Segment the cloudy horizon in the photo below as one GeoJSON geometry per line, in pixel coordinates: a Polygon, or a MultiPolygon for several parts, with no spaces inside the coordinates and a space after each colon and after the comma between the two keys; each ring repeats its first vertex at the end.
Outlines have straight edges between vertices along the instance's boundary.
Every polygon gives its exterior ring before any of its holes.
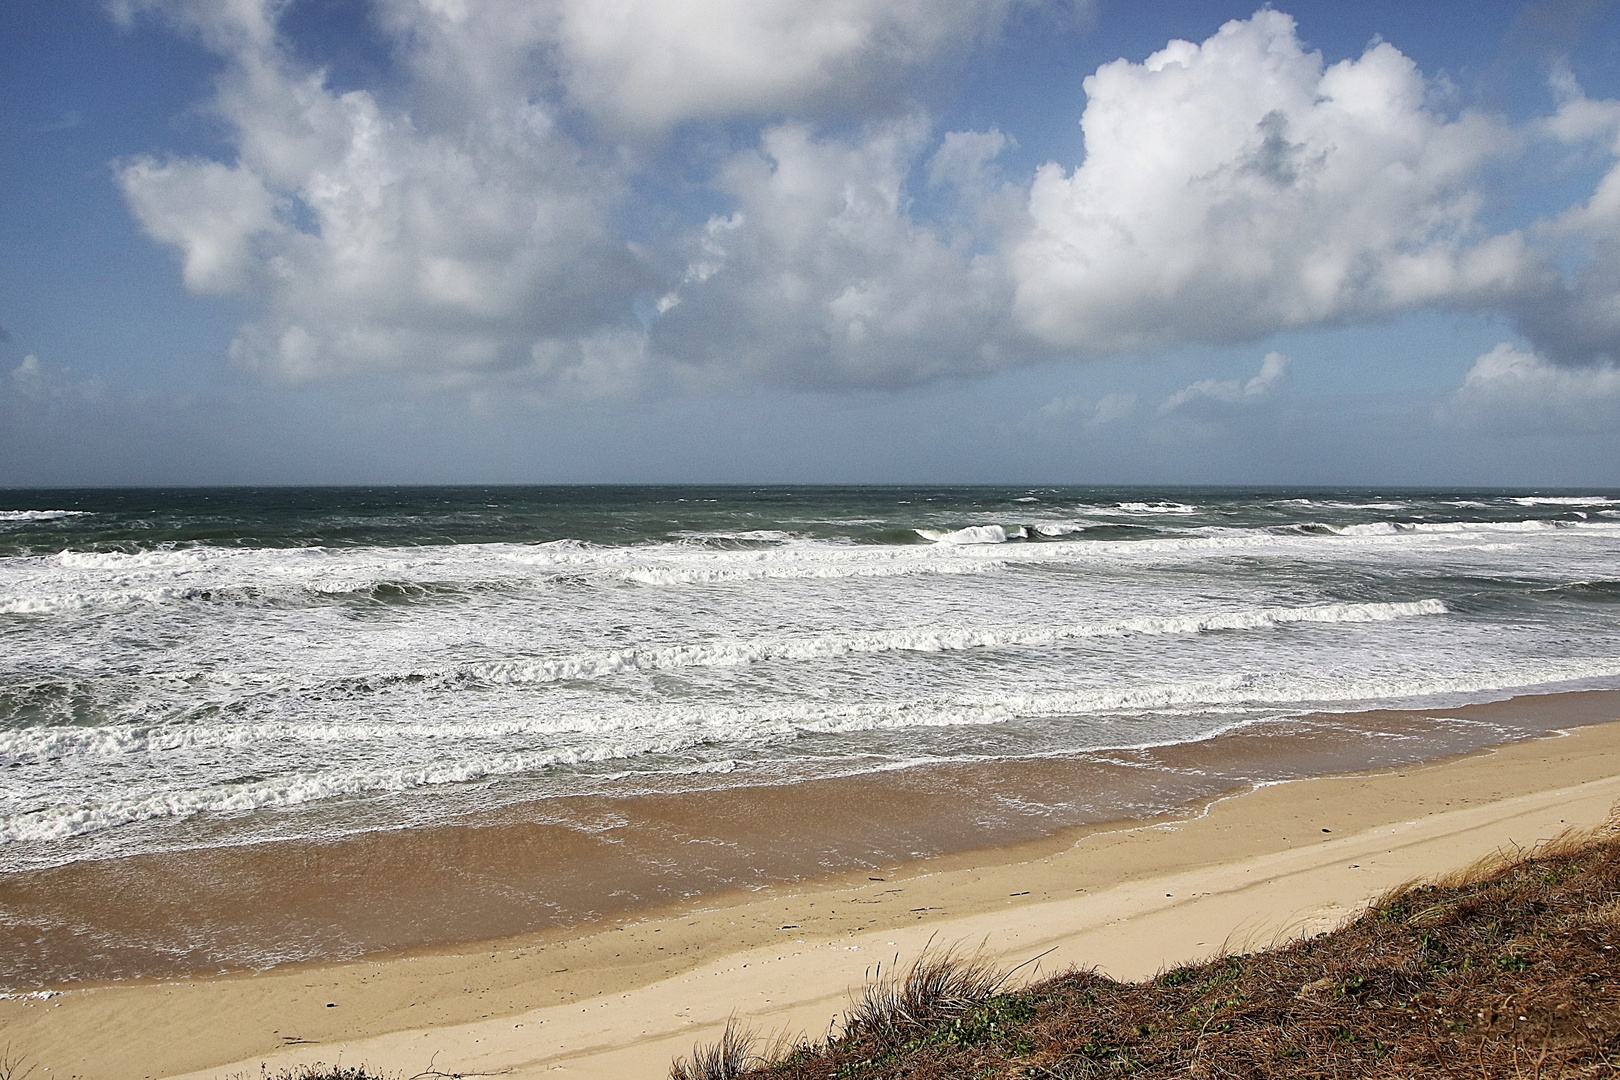
{"type": "Polygon", "coordinates": [[[136,0],[58,5],[29,0],[3,16],[19,60],[7,77],[7,248],[0,305],[0,484],[404,482],[832,482],[1614,484],[1620,399],[1620,85],[1615,5],[1586,0],[1446,8],[1425,19],[1389,6],[1170,4],[1147,15],[1104,0],[752,0],[372,0],[136,0]]]}

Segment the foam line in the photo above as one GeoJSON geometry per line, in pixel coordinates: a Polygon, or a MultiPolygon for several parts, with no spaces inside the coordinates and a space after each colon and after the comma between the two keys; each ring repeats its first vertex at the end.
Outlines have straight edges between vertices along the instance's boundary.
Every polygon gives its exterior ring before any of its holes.
{"type": "Polygon", "coordinates": [[[1309,524],[1260,529],[1199,528],[1186,535],[1140,539],[1055,539],[1040,543],[1009,543],[1030,533],[1056,537],[1085,527],[1078,522],[1046,521],[1028,526],[976,525],[954,530],[918,530],[937,541],[929,545],[862,545],[845,542],[799,540],[751,550],[721,550],[699,543],[669,543],[607,548],[567,540],[542,544],[474,544],[416,548],[290,549],[161,548],[137,552],[75,552],[0,559],[0,614],[43,615],[119,607],[222,603],[327,605],[336,600],[369,601],[388,591],[390,600],[430,600],[484,590],[543,590],[574,585],[668,587],[743,584],[756,581],[881,579],[914,575],[967,575],[1000,572],[1014,566],[1127,565],[1143,561],[1219,557],[1247,552],[1315,558],[1353,557],[1369,546],[1410,546],[1416,551],[1515,534],[1545,534],[1557,530],[1604,540],[1620,534],[1614,521],[1571,522],[1530,519],[1510,522],[1369,522],[1349,525],[1309,524]]]}
{"type": "Polygon", "coordinates": [[[89,512],[69,510],[49,509],[45,510],[0,510],[0,523],[9,522],[22,522],[56,520],[73,517],[89,516],[89,512]]]}
{"type": "Polygon", "coordinates": [[[1268,629],[1293,624],[1367,623],[1445,614],[1448,608],[1436,598],[1412,602],[1315,605],[1301,608],[1263,608],[1167,617],[1142,617],[1038,628],[939,628],[891,630],[860,634],[826,634],[774,640],[736,640],[648,649],[629,649],[550,659],[478,664],[461,669],[466,677],[488,684],[547,682],[700,666],[734,666],[776,660],[813,660],[850,654],[901,651],[942,651],[1048,645],[1082,638],[1180,634],[1268,629]]]}
{"type": "MultiPolygon", "coordinates": [[[[831,708],[803,704],[770,709],[700,708],[664,712],[660,721],[615,739],[592,738],[589,745],[520,753],[467,753],[426,764],[297,772],[241,783],[46,808],[0,816],[0,843],[60,840],[148,820],[293,806],[332,798],[455,784],[652,754],[670,754],[700,746],[745,744],[777,728],[812,733],[841,733],[887,729],[997,724],[1017,719],[1160,710],[1206,710],[1227,707],[1318,707],[1350,703],[1359,708],[1451,693],[1500,692],[1595,677],[1620,675],[1620,656],[1576,661],[1545,661],[1442,677],[1296,680],[1281,676],[1233,675],[1177,683],[1009,698],[999,701],[867,703],[831,708]]],[[[731,754],[716,762],[675,766],[668,772],[731,771],[736,765],[731,754]]],[[[1206,738],[1210,730],[1207,724],[1178,741],[1206,738]]],[[[468,744],[474,733],[460,728],[458,742],[468,744]]],[[[1075,748],[1093,753],[1107,745],[1075,748]]]]}

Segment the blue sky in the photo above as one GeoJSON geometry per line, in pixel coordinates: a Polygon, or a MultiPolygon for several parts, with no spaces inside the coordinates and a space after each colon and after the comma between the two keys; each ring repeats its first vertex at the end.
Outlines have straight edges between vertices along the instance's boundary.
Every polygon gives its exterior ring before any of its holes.
{"type": "Polygon", "coordinates": [[[382,482],[1121,482],[1613,485],[1620,482],[1620,12],[1610,3],[1119,3],[1095,0],[13,0],[0,7],[0,329],[0,485],[382,482]]]}

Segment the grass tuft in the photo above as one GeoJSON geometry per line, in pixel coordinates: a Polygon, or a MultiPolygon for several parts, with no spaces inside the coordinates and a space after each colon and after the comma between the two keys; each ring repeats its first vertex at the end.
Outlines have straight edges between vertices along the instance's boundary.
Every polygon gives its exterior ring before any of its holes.
{"type": "Polygon", "coordinates": [[[267,1069],[261,1069],[261,1080],[395,1080],[370,1071],[364,1065],[358,1066],[328,1065],[324,1063],[313,1063],[280,1070],[272,1074],[267,1069]]]}
{"type": "Polygon", "coordinates": [[[897,1046],[946,1020],[956,1018],[990,999],[1008,977],[978,955],[963,956],[950,949],[939,950],[929,947],[902,974],[893,967],[886,976],[881,965],[844,1018],[843,1031],[846,1038],[864,1038],[883,1046],[897,1046]]]}
{"type": "Polygon", "coordinates": [[[738,1025],[734,1019],[729,1019],[720,1040],[716,1043],[694,1045],[691,1063],[682,1058],[673,1062],[669,1074],[670,1080],[733,1080],[748,1073],[753,1065],[765,1063],[765,1058],[754,1053],[755,1038],[752,1032],[738,1025]]]}

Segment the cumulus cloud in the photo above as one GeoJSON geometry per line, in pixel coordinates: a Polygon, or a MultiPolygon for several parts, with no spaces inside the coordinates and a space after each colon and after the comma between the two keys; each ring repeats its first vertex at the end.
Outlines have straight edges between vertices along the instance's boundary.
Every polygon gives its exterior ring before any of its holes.
{"type": "Polygon", "coordinates": [[[1560,365],[1508,343],[1501,343],[1475,361],[1461,385],[1440,406],[1437,417],[1449,427],[1480,428],[1507,434],[1559,434],[1612,431],[1620,415],[1620,369],[1608,363],[1583,366],[1560,365]]]}
{"type": "Polygon", "coordinates": [[[682,286],[664,298],[653,344],[695,369],[752,371],[807,386],[853,385],[897,386],[949,375],[991,370],[1001,365],[1008,294],[996,258],[972,253],[907,214],[905,175],[927,139],[926,125],[912,119],[875,126],[853,141],[818,137],[804,125],[782,125],[763,132],[760,150],[736,155],[721,173],[720,185],[737,203],[733,214],[711,218],[694,249],[682,286]]]}
{"type": "Polygon", "coordinates": [[[272,0],[235,0],[230,4],[188,4],[164,9],[228,61],[213,106],[233,131],[238,157],[234,163],[144,156],[122,163],[118,175],[131,209],[150,235],[181,250],[186,284],[198,292],[245,291],[262,301],[263,313],[240,331],[231,352],[243,364],[299,378],[382,366],[438,371],[508,368],[528,363],[536,339],[589,335],[628,315],[631,296],[654,276],[607,222],[624,181],[612,163],[599,161],[558,128],[554,111],[527,98],[517,80],[537,32],[497,4],[475,18],[466,5],[395,5],[393,23],[409,22],[415,109],[388,108],[364,89],[339,93],[327,86],[322,72],[301,66],[278,37],[272,0]]]}
{"type": "Polygon", "coordinates": [[[258,262],[252,247],[256,239],[268,239],[283,229],[275,214],[276,200],[254,172],[203,159],[161,162],[146,155],[125,163],[118,174],[131,208],[152,238],[178,247],[183,254],[183,279],[188,288],[200,293],[229,293],[243,289],[258,262]]]}
{"type": "Polygon", "coordinates": [[[1542,355],[1556,362],[1581,365],[1597,360],[1620,361],[1620,101],[1594,101],[1587,98],[1567,70],[1555,69],[1551,84],[1560,101],[1558,111],[1540,125],[1544,134],[1572,147],[1596,146],[1614,161],[1589,198],[1540,225],[1539,232],[1547,241],[1561,246],[1573,271],[1539,291],[1525,296],[1513,308],[1521,328],[1542,355]]]}
{"type": "Polygon", "coordinates": [[[1272,351],[1263,358],[1260,370],[1255,376],[1247,380],[1201,380],[1173,393],[1162,402],[1158,409],[1161,414],[1170,413],[1195,403],[1209,403],[1228,405],[1253,403],[1268,397],[1272,391],[1286,376],[1290,361],[1288,356],[1272,351]]]}
{"type": "Polygon", "coordinates": [[[983,196],[995,183],[997,178],[991,164],[1013,141],[997,128],[984,131],[954,131],[946,134],[928,163],[928,180],[931,185],[950,185],[961,191],[983,196]]]}
{"type": "Polygon", "coordinates": [[[1474,218],[1480,199],[1471,185],[1484,161],[1512,147],[1512,134],[1478,115],[1445,118],[1426,106],[1424,80],[1411,61],[1388,43],[1377,43],[1359,58],[1330,65],[1302,47],[1290,16],[1265,9],[1248,20],[1229,22],[1202,45],[1177,40],[1139,64],[1124,59],[1105,65],[1086,80],[1085,159],[1073,172],[1051,163],[1040,169],[1029,195],[1032,230],[1013,252],[1017,314],[1030,331],[1052,345],[1094,351],[1255,339],[1280,329],[1377,315],[1430,303],[1483,303],[1521,291],[1543,271],[1519,235],[1481,237],[1474,218]]]}
{"type": "Polygon", "coordinates": [[[689,0],[562,0],[557,7],[556,41],[562,77],[573,99],[597,116],[617,126],[661,132],[684,120],[721,118],[742,115],[804,114],[823,110],[860,111],[894,97],[921,68],[994,30],[1015,0],[689,0]]]}
{"type": "MultiPolygon", "coordinates": [[[[940,134],[904,90],[998,27],[1016,4],[1055,6],[1055,0],[593,0],[373,0],[371,13],[394,62],[385,89],[338,89],[283,36],[280,0],[112,0],[124,19],[156,12],[225,60],[210,106],[232,143],[224,160],[144,154],[116,164],[130,211],[153,239],[176,249],[190,290],[245,295],[255,310],[230,347],[238,364],[295,379],[391,370],[455,385],[512,385],[587,397],[685,381],[771,380],[806,387],[896,387],[1044,361],[1186,344],[1257,340],[1278,330],[1374,319],[1434,304],[1507,313],[1550,362],[1614,358],[1620,325],[1620,103],[1587,101],[1570,81],[1556,115],[1523,128],[1430,106],[1422,73],[1389,43],[1333,65],[1301,46],[1292,18],[1271,10],[1228,24],[1201,45],[1177,40],[1141,62],[1119,59],[1087,78],[1083,160],[1043,165],[1031,182],[1009,183],[997,165],[1013,137],[997,128],[940,134]],[[1609,147],[1617,168],[1587,203],[1532,229],[1491,236],[1477,220],[1485,167],[1537,138],[1609,147]],[[700,218],[659,198],[643,171],[676,164],[718,212],[700,218]],[[724,134],[687,159],[674,129],[694,123],[724,134]],[[1560,245],[1580,247],[1575,271],[1559,276],[1560,245]]],[[[1164,412],[1258,400],[1284,371],[1241,382],[1201,381],[1163,403],[1164,412]]]]}
{"type": "MultiPolygon", "coordinates": [[[[238,363],[297,379],[379,368],[447,374],[524,370],[543,383],[600,393],[646,379],[661,362],[709,372],[721,366],[816,383],[892,383],[989,365],[990,282],[931,230],[909,221],[901,188],[928,131],[915,117],[878,122],[857,142],[820,140],[805,122],[771,127],[715,181],[738,210],[655,251],[622,235],[634,159],[606,141],[563,130],[566,110],[581,107],[605,125],[657,131],[686,120],[845,104],[991,29],[1017,0],[946,4],[925,0],[703,0],[695,4],[380,0],[374,13],[406,77],[386,102],[365,89],[337,92],[281,38],[276,0],[121,2],[122,18],[156,10],[227,60],[212,107],[231,129],[236,161],[139,156],[118,165],[127,204],[150,236],[180,250],[186,286],[199,293],[246,293],[262,306],[230,348],[238,363]],[[653,356],[645,324],[686,299],[657,340],[666,352],[653,356]]],[[[985,191],[988,162],[1007,141],[998,133],[946,142],[939,179],[985,191]]]]}

